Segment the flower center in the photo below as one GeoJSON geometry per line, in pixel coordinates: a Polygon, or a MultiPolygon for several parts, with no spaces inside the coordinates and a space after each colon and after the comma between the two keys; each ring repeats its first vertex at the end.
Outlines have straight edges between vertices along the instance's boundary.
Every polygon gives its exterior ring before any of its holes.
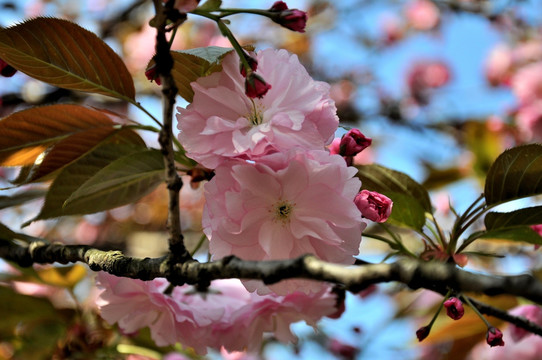
{"type": "Polygon", "coordinates": [[[256,104],[253,99],[250,99],[253,105],[251,113],[247,115],[247,119],[254,125],[259,125],[263,123],[263,113],[264,107],[260,104],[256,104]]]}
{"type": "Polygon", "coordinates": [[[290,216],[295,206],[295,203],[291,203],[287,201],[281,200],[280,200],[272,206],[272,212],[274,216],[274,221],[279,221],[283,223],[284,224],[288,223],[290,220],[290,216]]]}

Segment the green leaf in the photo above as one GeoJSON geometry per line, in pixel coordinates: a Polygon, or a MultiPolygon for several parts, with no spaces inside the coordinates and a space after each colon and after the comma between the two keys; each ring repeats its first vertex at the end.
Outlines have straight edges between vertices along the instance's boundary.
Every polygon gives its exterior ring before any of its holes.
{"type": "Polygon", "coordinates": [[[537,225],[542,224],[542,206],[537,206],[535,207],[524,208],[515,211],[502,213],[500,212],[490,212],[486,215],[484,220],[486,228],[490,230],[507,228],[521,226],[537,225]]]}
{"type": "Polygon", "coordinates": [[[142,148],[135,145],[123,144],[103,144],[75,162],[69,165],[63,169],[52,183],[46,196],[44,204],[38,215],[33,219],[22,225],[25,226],[34,221],[47,219],[69,215],[78,215],[88,213],[86,203],[79,206],[74,205],[68,206],[63,206],[67,199],[82,185],[102,169],[116,160],[122,157],[142,150],[142,148]]]}
{"type": "Polygon", "coordinates": [[[164,161],[161,152],[157,150],[146,150],[125,156],[116,160],[99,171],[74,192],[65,202],[64,207],[69,209],[75,207],[88,214],[115,208],[138,200],[153,190],[164,181],[164,161]]]}
{"type": "Polygon", "coordinates": [[[499,228],[485,232],[478,236],[478,238],[483,239],[496,239],[513,241],[520,242],[526,242],[531,244],[542,245],[542,237],[528,226],[519,226],[517,227],[499,228]]]}
{"type": "Polygon", "coordinates": [[[0,209],[2,209],[21,205],[25,203],[42,197],[46,195],[46,190],[42,189],[31,189],[19,192],[10,196],[0,196],[0,209]]]}
{"type": "Polygon", "coordinates": [[[530,144],[513,148],[504,152],[498,157],[489,170],[485,185],[484,193],[487,205],[492,206],[509,201],[525,197],[542,194],[542,145],[538,144],[530,144]]]}
{"type": "Polygon", "coordinates": [[[133,101],[135,97],[135,91],[132,77],[125,65],[117,54],[102,40],[93,33],[69,21],[60,19],[39,17],[14,26],[0,30],[0,58],[18,70],[34,78],[62,88],[100,94],[129,101],[133,101]]]}
{"type": "Polygon", "coordinates": [[[222,4],[222,1],[220,0],[207,0],[206,2],[201,5],[197,8],[198,10],[211,11],[216,10],[220,8],[222,4]]]}
{"type": "Polygon", "coordinates": [[[385,191],[381,193],[393,200],[393,206],[391,214],[386,223],[397,226],[410,228],[421,231],[425,223],[425,212],[416,198],[402,193],[386,192],[385,191]]]}

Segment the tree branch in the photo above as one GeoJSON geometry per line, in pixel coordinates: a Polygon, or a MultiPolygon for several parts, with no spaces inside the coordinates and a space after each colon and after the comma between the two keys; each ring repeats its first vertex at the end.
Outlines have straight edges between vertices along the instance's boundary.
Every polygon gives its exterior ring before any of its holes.
{"type": "Polygon", "coordinates": [[[181,179],[177,173],[174,157],[174,149],[172,139],[173,134],[172,125],[173,111],[176,97],[178,90],[170,71],[173,67],[173,59],[170,53],[170,45],[167,40],[166,35],[166,28],[168,21],[167,10],[160,1],[156,0],[154,2],[156,14],[154,21],[157,30],[156,41],[156,53],[155,58],[157,70],[162,82],[163,106],[163,126],[159,135],[159,142],[161,146],[161,150],[164,157],[166,169],[166,180],[169,197],[168,217],[169,241],[169,252],[170,264],[181,262],[191,259],[190,254],[185,247],[181,230],[179,198],[179,193],[183,184],[181,179]]]}
{"type": "MultiPolygon", "coordinates": [[[[137,258],[125,256],[119,251],[104,251],[84,245],[67,245],[37,241],[29,243],[18,243],[7,240],[0,240],[0,257],[26,267],[35,264],[84,262],[94,271],[104,271],[117,276],[145,280],[149,280],[159,277],[166,277],[174,284],[206,284],[213,280],[231,278],[258,279],[267,284],[272,284],[286,279],[301,278],[328,282],[341,285],[351,292],[358,292],[373,284],[396,281],[408,285],[411,289],[425,288],[444,295],[451,289],[457,292],[483,293],[492,296],[502,294],[508,294],[523,297],[539,304],[542,303],[542,282],[529,275],[507,276],[495,276],[473,273],[461,269],[451,264],[434,262],[422,262],[411,259],[403,259],[393,263],[374,264],[366,263],[359,265],[347,266],[324,262],[311,255],[307,255],[294,259],[267,261],[248,261],[230,256],[214,262],[200,263],[191,259],[181,263],[171,264],[168,256],[157,258],[137,258]]],[[[503,311],[473,299],[472,303],[483,313],[503,320],[542,336],[542,327],[520,317],[513,316],[503,311]]]]}

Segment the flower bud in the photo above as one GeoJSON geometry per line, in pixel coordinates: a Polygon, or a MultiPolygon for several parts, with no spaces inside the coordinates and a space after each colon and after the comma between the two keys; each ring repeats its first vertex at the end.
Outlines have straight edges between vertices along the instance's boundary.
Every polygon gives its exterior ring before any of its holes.
{"type": "Polygon", "coordinates": [[[18,71],[2,59],[0,59],[0,75],[6,77],[11,77],[18,71]]]}
{"type": "Polygon", "coordinates": [[[416,331],[416,335],[418,339],[419,342],[423,341],[429,334],[431,328],[428,326],[423,326],[416,331]]]}
{"type": "Polygon", "coordinates": [[[145,75],[150,82],[155,81],[157,85],[161,85],[161,81],[160,78],[157,73],[156,64],[153,65],[145,71],[145,75]]]}
{"type": "Polygon", "coordinates": [[[365,137],[365,136],[360,130],[356,129],[351,129],[342,137],[340,142],[339,151],[340,155],[345,156],[354,156],[356,155],[366,148],[371,145],[373,139],[365,137]]]}
{"type": "Polygon", "coordinates": [[[385,196],[379,193],[366,190],[362,190],[361,192],[357,194],[354,200],[355,204],[361,212],[363,217],[375,222],[381,223],[387,220],[391,213],[393,204],[392,200],[385,196]]]}
{"type": "Polygon", "coordinates": [[[464,313],[464,308],[462,303],[459,299],[455,297],[451,297],[444,302],[444,306],[446,309],[447,315],[451,318],[455,320],[458,320],[463,317],[464,313]]]}
{"type": "Polygon", "coordinates": [[[245,92],[248,97],[253,98],[261,98],[267,93],[270,88],[271,90],[271,85],[266,83],[264,79],[255,73],[250,73],[245,81],[245,92]]]}
{"type": "Polygon", "coordinates": [[[487,343],[492,347],[497,346],[504,346],[505,344],[502,338],[503,336],[502,332],[498,329],[492,326],[488,328],[486,339],[487,343]]]}
{"type": "Polygon", "coordinates": [[[306,12],[296,9],[289,9],[286,3],[282,1],[276,1],[273,5],[268,11],[273,12],[277,14],[269,17],[274,21],[282,26],[294,31],[301,32],[301,33],[305,32],[305,28],[307,20],[307,16],[306,12]]]}
{"type": "MultiPolygon", "coordinates": [[[[258,64],[257,60],[249,56],[246,57],[246,58],[249,65],[252,71],[256,71],[257,69],[258,64]]],[[[242,62],[241,61],[240,68],[240,72],[242,75],[242,76],[246,78],[247,74],[247,72],[242,62]]]]}

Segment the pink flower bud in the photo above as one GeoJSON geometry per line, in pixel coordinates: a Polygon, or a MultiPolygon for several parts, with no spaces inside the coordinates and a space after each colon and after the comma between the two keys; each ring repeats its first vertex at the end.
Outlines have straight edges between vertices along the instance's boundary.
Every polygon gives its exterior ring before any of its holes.
{"type": "Polygon", "coordinates": [[[444,306],[446,309],[447,315],[451,318],[455,320],[458,320],[463,317],[464,313],[464,308],[462,303],[459,299],[455,297],[450,298],[444,302],[444,306]]]}
{"type": "Polygon", "coordinates": [[[487,343],[492,347],[497,346],[504,346],[505,344],[502,338],[503,336],[502,332],[498,329],[492,326],[488,328],[486,339],[487,343]]]}
{"type": "Polygon", "coordinates": [[[354,200],[355,204],[361,212],[363,217],[368,219],[372,221],[381,223],[386,221],[389,217],[391,213],[393,204],[392,200],[385,196],[379,193],[366,190],[362,190],[361,192],[357,194],[354,200]]]}
{"type": "Polygon", "coordinates": [[[339,150],[340,155],[345,156],[354,156],[356,155],[366,148],[371,145],[373,139],[365,137],[365,136],[360,130],[356,129],[350,129],[341,139],[339,150]]]}
{"type": "Polygon", "coordinates": [[[245,92],[248,97],[253,98],[261,98],[267,93],[270,88],[271,90],[271,85],[266,83],[264,79],[255,73],[251,73],[245,80],[245,92]]]}
{"type": "Polygon", "coordinates": [[[420,328],[416,331],[416,335],[417,337],[419,342],[423,341],[429,334],[431,329],[429,326],[425,326],[420,328]]]}
{"type": "Polygon", "coordinates": [[[2,59],[0,59],[0,75],[6,77],[11,77],[18,71],[2,59]]]}
{"type": "MultiPolygon", "coordinates": [[[[257,60],[249,56],[247,57],[247,61],[252,71],[256,71],[257,69],[258,64],[257,60]]],[[[247,76],[247,72],[242,62],[241,61],[240,68],[240,73],[241,73],[243,77],[245,77],[247,76]]]]}
{"type": "Polygon", "coordinates": [[[161,81],[160,78],[157,73],[156,66],[157,65],[154,65],[149,68],[149,69],[145,71],[145,75],[150,82],[155,81],[157,85],[161,85],[161,81]]]}
{"type": "Polygon", "coordinates": [[[307,20],[307,13],[303,11],[296,9],[289,9],[286,3],[282,1],[276,1],[273,5],[268,11],[276,13],[274,16],[270,16],[271,19],[282,26],[294,31],[301,32],[301,33],[305,32],[305,28],[307,20]]]}

